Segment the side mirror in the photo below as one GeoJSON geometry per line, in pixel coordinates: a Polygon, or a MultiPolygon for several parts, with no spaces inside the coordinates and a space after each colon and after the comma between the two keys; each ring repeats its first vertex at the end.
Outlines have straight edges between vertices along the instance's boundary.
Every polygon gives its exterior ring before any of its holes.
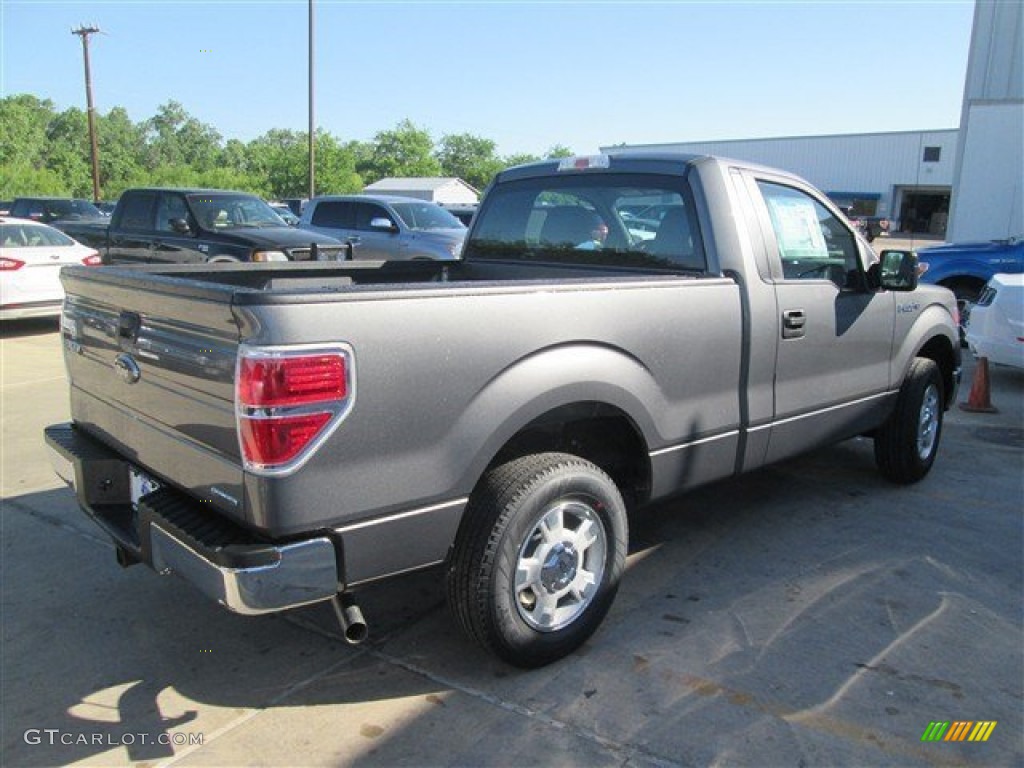
{"type": "Polygon", "coordinates": [[[392,232],[397,232],[399,228],[388,219],[383,217],[372,218],[370,222],[371,229],[392,232]]]}
{"type": "Polygon", "coordinates": [[[187,220],[183,218],[172,218],[168,222],[174,232],[185,235],[191,234],[192,230],[187,220]]]}
{"type": "Polygon", "coordinates": [[[918,285],[918,258],[915,252],[898,250],[883,250],[880,255],[880,261],[869,268],[869,280],[872,287],[893,291],[907,292],[915,290],[918,285]]]}

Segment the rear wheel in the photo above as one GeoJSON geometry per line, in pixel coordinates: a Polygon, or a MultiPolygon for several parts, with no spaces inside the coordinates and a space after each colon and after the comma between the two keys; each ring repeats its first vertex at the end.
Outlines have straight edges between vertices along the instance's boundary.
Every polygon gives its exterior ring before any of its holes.
{"type": "Polygon", "coordinates": [[[895,409],[886,422],[876,433],[874,441],[876,463],[883,476],[894,482],[905,484],[916,482],[928,473],[934,461],[940,441],[944,408],[942,380],[938,367],[933,360],[923,358],[915,358],[901,387],[895,409]]]}
{"type": "Polygon", "coordinates": [[[538,667],[569,654],[594,632],[611,606],[624,565],[628,533],[625,506],[613,481],[592,463],[568,454],[543,453],[514,460],[487,473],[473,493],[447,574],[449,604],[466,634],[508,662],[521,667],[538,667]]]}

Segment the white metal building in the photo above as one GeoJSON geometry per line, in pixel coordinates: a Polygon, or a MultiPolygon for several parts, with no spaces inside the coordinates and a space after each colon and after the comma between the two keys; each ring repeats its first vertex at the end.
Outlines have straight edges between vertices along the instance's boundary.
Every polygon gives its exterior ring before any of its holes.
{"type": "Polygon", "coordinates": [[[785,169],[807,179],[841,205],[852,206],[856,215],[888,217],[897,229],[944,236],[954,174],[958,130],[944,130],[777,138],[602,147],[602,151],[613,154],[622,150],[658,152],[670,151],[723,156],[785,169]]]}
{"type": "Polygon", "coordinates": [[[474,205],[478,203],[479,193],[475,188],[458,178],[426,177],[392,177],[382,179],[364,188],[363,192],[369,194],[401,195],[430,201],[443,205],[474,205]]]}
{"type": "Polygon", "coordinates": [[[976,3],[961,119],[949,240],[964,241],[1024,237],[1024,76],[1024,3],[980,0],[976,3]]]}
{"type": "Polygon", "coordinates": [[[893,230],[935,235],[954,242],[1024,236],[1024,1],[976,0],[960,129],[778,138],[602,147],[602,151],[670,151],[718,155],[777,167],[799,174],[858,215],[887,217],[893,222],[893,230]]]}

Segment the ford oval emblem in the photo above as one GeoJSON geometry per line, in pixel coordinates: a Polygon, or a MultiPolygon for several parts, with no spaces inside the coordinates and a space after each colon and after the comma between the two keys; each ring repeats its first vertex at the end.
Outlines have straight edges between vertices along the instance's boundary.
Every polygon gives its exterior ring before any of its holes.
{"type": "Polygon", "coordinates": [[[140,380],[141,375],[141,371],[138,365],[131,355],[127,354],[121,354],[116,357],[113,366],[122,380],[129,384],[133,384],[140,380]]]}

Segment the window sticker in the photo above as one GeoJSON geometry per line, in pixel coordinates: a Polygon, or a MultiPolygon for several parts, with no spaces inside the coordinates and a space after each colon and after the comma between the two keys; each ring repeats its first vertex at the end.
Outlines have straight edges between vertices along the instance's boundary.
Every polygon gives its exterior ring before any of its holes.
{"type": "Polygon", "coordinates": [[[828,252],[813,202],[807,199],[771,196],[766,199],[780,249],[780,255],[783,259],[802,258],[828,258],[828,252]]]}

